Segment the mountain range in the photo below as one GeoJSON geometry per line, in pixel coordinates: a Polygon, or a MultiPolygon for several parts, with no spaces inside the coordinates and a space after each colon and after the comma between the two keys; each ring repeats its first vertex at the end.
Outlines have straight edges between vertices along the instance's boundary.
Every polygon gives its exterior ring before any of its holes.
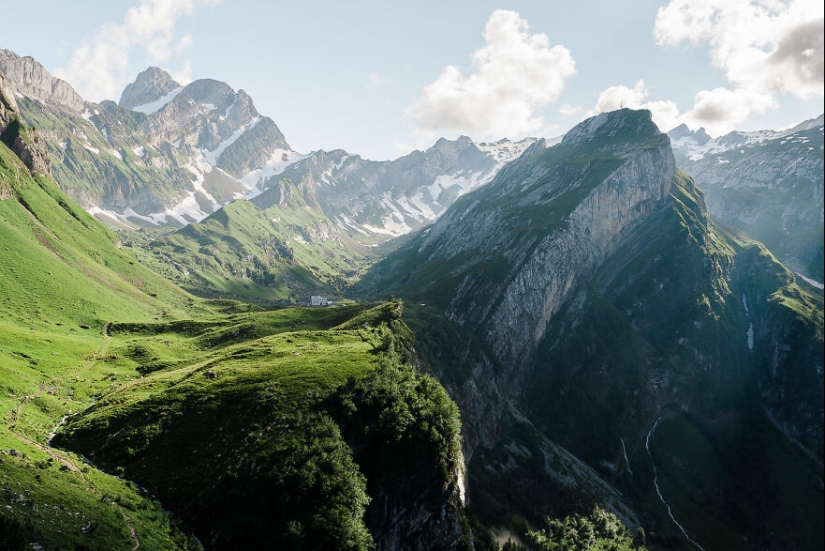
{"type": "Polygon", "coordinates": [[[115,102],[87,103],[33,60],[0,49],[0,232],[0,267],[4,421],[0,428],[0,539],[6,546],[216,549],[276,546],[288,549],[491,549],[508,548],[819,549],[823,542],[823,296],[812,237],[822,233],[822,117],[783,132],[737,133],[715,140],[682,127],[662,134],[647,111],[619,110],[587,119],[558,139],[478,144],[461,137],[392,161],[374,162],[343,151],[294,153],[273,121],[258,114],[246,93],[207,79],[182,87],[158,68],[144,71],[115,102]],[[344,304],[330,309],[293,307],[323,293],[344,304]]]}
{"type": "Polygon", "coordinates": [[[782,131],[734,132],[711,140],[702,129],[692,132],[683,125],[669,132],[679,166],[691,174],[706,194],[710,212],[720,220],[739,228],[766,244],[781,261],[794,270],[818,282],[823,282],[823,172],[823,115],[782,131]]]}

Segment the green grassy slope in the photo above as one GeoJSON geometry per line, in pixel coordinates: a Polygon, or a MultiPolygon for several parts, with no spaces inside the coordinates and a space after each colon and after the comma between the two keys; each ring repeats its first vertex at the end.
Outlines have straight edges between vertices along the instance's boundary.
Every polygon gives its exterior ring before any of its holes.
{"type": "Polygon", "coordinates": [[[108,342],[102,327],[112,319],[150,320],[183,315],[183,311],[205,310],[197,301],[141,265],[134,256],[118,249],[117,238],[66,197],[49,178],[33,177],[7,146],[0,144],[0,186],[7,191],[0,203],[0,433],[0,540],[5,548],[14,549],[36,542],[50,549],[115,548],[135,545],[137,537],[143,546],[158,548],[183,548],[193,545],[154,501],[142,495],[135,487],[86,465],[79,457],[46,446],[47,440],[63,416],[86,407],[98,393],[109,387],[115,374],[98,360],[105,355],[108,342]]]}
{"type": "Polygon", "coordinates": [[[207,302],[193,297],[148,269],[116,236],[76,206],[47,178],[33,178],[5,145],[0,145],[0,287],[0,524],[0,548],[23,549],[33,542],[49,549],[200,548],[193,531],[211,548],[259,547],[277,540],[292,548],[372,549],[374,538],[397,529],[385,512],[387,504],[431,511],[433,519],[448,505],[454,518],[459,508],[456,485],[460,433],[457,409],[434,379],[417,375],[411,364],[412,333],[399,321],[401,304],[389,303],[369,311],[362,305],[325,309],[289,309],[266,312],[227,300],[207,302]],[[414,472],[416,483],[399,489],[395,483],[414,472]],[[95,461],[60,448],[63,443],[95,461]],[[387,465],[378,458],[388,456],[396,460],[387,465]]]}
{"type": "Polygon", "coordinates": [[[237,200],[198,223],[191,224],[182,229],[157,235],[126,232],[123,238],[142,250],[142,259],[156,270],[191,292],[210,297],[226,297],[265,302],[281,301],[308,302],[311,295],[341,297],[344,290],[365,268],[368,249],[338,230],[322,211],[311,191],[284,180],[268,191],[264,201],[272,194],[281,193],[277,200],[258,202],[237,200]]]}

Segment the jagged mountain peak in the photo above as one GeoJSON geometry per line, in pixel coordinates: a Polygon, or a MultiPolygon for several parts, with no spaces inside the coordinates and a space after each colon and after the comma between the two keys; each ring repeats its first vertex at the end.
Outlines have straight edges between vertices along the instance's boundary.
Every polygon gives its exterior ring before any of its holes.
{"type": "Polygon", "coordinates": [[[123,90],[119,103],[120,106],[130,109],[156,101],[173,91],[181,87],[167,72],[157,67],[150,67],[137,75],[136,79],[123,90]]]}
{"type": "Polygon", "coordinates": [[[686,124],[682,124],[668,132],[668,134],[672,140],[678,140],[688,138],[701,145],[703,145],[712,139],[706,132],[704,128],[702,127],[695,131],[691,130],[686,124]]]}

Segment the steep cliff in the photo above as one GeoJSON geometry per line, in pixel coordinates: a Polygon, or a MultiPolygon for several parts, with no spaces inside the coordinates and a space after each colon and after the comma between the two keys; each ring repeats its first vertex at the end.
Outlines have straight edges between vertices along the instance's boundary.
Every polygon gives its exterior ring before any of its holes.
{"type": "Polygon", "coordinates": [[[806,547],[820,543],[821,473],[823,431],[822,294],[784,268],[763,247],[738,231],[717,225],[709,215],[702,193],[687,175],[676,169],[668,138],[654,127],[647,112],[620,110],[585,121],[552,148],[537,147],[503,169],[489,185],[460,199],[435,223],[373,269],[356,289],[368,295],[392,292],[420,305],[409,313],[408,322],[419,336],[418,348],[425,364],[447,387],[460,406],[465,430],[465,455],[469,461],[469,502],[490,525],[516,530],[521,517],[539,523],[543,515],[565,516],[598,501],[627,523],[657,534],[654,543],[669,548],[691,548],[694,540],[706,548],[806,547]],[[804,517],[770,513],[769,503],[805,509],[804,517]],[[760,475],[765,483],[748,493],[748,479],[760,475]],[[767,455],[754,460],[753,447],[763,449],[767,455]]]}
{"type": "Polygon", "coordinates": [[[413,291],[425,301],[443,307],[447,318],[474,335],[483,335],[484,350],[494,355],[487,359],[503,368],[485,383],[484,398],[468,398],[479,391],[475,376],[463,382],[468,403],[484,404],[484,411],[464,421],[470,451],[476,443],[494,440],[498,422],[510,398],[520,394],[525,367],[531,362],[551,316],[567,301],[579,280],[589,274],[652,214],[664,208],[675,168],[667,137],[659,133],[645,114],[625,111],[597,116],[570,131],[559,144],[546,150],[538,143],[520,160],[504,168],[490,185],[459,200],[447,213],[396,256],[378,264],[361,288],[372,288],[375,276],[391,287],[389,280],[399,277],[402,289],[413,291]]]}

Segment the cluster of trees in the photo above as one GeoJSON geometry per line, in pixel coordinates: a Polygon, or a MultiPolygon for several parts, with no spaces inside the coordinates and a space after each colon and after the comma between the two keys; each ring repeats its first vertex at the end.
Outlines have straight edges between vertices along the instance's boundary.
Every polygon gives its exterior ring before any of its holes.
{"type": "Polygon", "coordinates": [[[645,538],[644,530],[640,527],[636,535],[631,535],[629,531],[615,515],[596,505],[589,515],[578,514],[569,516],[563,519],[546,519],[544,529],[527,532],[531,542],[544,551],[621,551],[644,550],[645,538]]]}

